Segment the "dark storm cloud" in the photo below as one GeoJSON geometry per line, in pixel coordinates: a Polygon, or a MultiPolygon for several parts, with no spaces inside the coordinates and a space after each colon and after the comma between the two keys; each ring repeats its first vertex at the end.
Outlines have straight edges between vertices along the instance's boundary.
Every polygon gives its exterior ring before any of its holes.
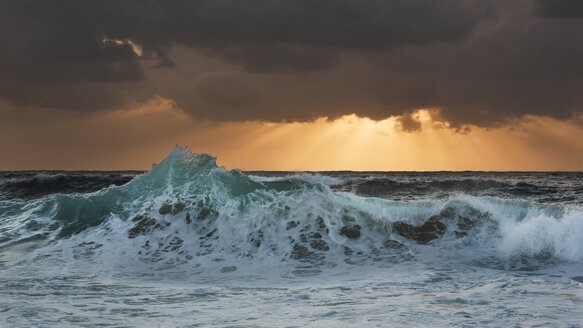
{"type": "Polygon", "coordinates": [[[22,82],[40,84],[67,84],[86,81],[103,82],[135,81],[144,78],[139,65],[136,61],[137,56],[128,43],[120,44],[105,40],[100,30],[99,20],[86,10],[82,10],[81,1],[77,9],[71,7],[72,1],[38,1],[21,0],[17,1],[1,1],[0,6],[0,39],[3,49],[0,53],[0,67],[3,79],[9,79],[17,83],[22,82]]]}
{"type": "Polygon", "coordinates": [[[175,42],[192,46],[223,46],[227,44],[295,44],[324,46],[384,48],[406,43],[427,43],[460,40],[484,13],[485,6],[475,0],[442,0],[438,1],[418,0],[261,0],[248,1],[228,0],[200,0],[193,1],[102,1],[101,6],[117,14],[104,23],[104,32],[116,37],[127,37],[138,39],[150,48],[155,48],[162,43],[175,42]]]}
{"type": "Polygon", "coordinates": [[[230,44],[214,48],[210,54],[220,55],[233,62],[243,65],[244,69],[250,72],[261,73],[271,73],[311,71],[325,70],[335,67],[339,62],[339,55],[334,51],[324,47],[283,44],[267,44],[238,45],[230,44]]]}
{"type": "MultiPolygon", "coordinates": [[[[26,99],[32,105],[61,105],[62,101],[43,98],[41,102],[34,98],[36,85],[94,82],[110,83],[142,80],[145,76],[137,55],[128,42],[118,44],[112,40],[130,40],[142,46],[146,57],[158,59],[156,67],[173,67],[173,60],[167,55],[172,43],[209,49],[243,65],[249,70],[259,72],[327,69],[335,64],[336,54],[309,47],[337,46],[342,47],[384,48],[406,43],[426,43],[457,40],[464,36],[477,20],[477,15],[464,1],[456,0],[435,1],[419,0],[397,1],[373,0],[361,1],[344,0],[296,1],[292,0],[220,1],[211,0],[193,1],[178,0],[158,1],[117,0],[87,1],[64,1],[7,0],[0,2],[0,40],[4,49],[0,55],[0,72],[4,87],[0,92],[3,97],[20,101],[26,99]]],[[[96,102],[91,96],[87,101],[96,102]]]]}
{"type": "Polygon", "coordinates": [[[197,87],[197,89],[205,100],[211,104],[229,108],[245,108],[253,105],[257,97],[255,90],[236,77],[223,74],[212,74],[202,77],[197,87]]]}
{"type": "Polygon", "coordinates": [[[556,18],[579,18],[583,17],[583,1],[579,0],[538,0],[540,13],[544,16],[556,18]]]}
{"type": "MultiPolygon", "coordinates": [[[[408,113],[419,107],[440,107],[443,117],[458,126],[468,123],[492,125],[513,117],[530,114],[567,118],[582,110],[583,54],[581,2],[576,0],[259,0],[252,1],[230,0],[104,0],[100,1],[48,0],[2,0],[0,6],[0,97],[18,106],[47,107],[80,110],[105,110],[158,95],[171,98],[187,112],[198,118],[217,120],[308,120],[320,116],[336,117],[353,113],[378,119],[408,113]],[[197,55],[188,59],[189,51],[197,55]]],[[[416,130],[416,122],[406,115],[401,121],[405,130],[416,130]]]]}

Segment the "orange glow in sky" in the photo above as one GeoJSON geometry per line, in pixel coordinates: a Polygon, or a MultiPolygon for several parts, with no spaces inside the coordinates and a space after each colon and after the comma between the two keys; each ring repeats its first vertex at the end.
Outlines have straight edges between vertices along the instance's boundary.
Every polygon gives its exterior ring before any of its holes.
{"type": "Polygon", "coordinates": [[[543,117],[526,116],[507,126],[487,129],[472,126],[469,133],[461,134],[447,127],[447,122],[434,121],[430,110],[419,110],[413,115],[421,125],[421,131],[404,132],[397,117],[377,121],[350,115],[331,121],[324,118],[305,123],[276,123],[254,122],[219,123],[197,121],[176,108],[169,100],[159,98],[147,104],[129,110],[112,112],[91,117],[79,117],[54,119],[42,113],[31,113],[26,127],[11,125],[10,119],[0,122],[0,148],[4,150],[0,170],[29,169],[69,169],[100,170],[149,169],[152,163],[161,161],[176,144],[187,146],[194,152],[205,152],[218,157],[218,163],[227,167],[248,170],[365,170],[392,171],[478,170],[583,170],[583,143],[573,141],[583,139],[583,126],[575,120],[561,121],[543,117]],[[12,140],[21,140],[16,148],[12,140]]]}

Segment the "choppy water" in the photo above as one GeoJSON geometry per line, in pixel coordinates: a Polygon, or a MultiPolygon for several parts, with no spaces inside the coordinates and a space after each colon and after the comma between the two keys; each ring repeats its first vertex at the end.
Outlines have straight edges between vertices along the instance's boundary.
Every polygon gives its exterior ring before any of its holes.
{"type": "Polygon", "coordinates": [[[488,173],[484,172],[388,173],[331,172],[327,173],[251,172],[230,171],[217,167],[214,158],[177,149],[149,172],[0,172],[0,326],[91,326],[169,327],[178,326],[239,326],[250,327],[357,326],[401,327],[430,326],[582,326],[583,312],[583,173],[488,173]]]}

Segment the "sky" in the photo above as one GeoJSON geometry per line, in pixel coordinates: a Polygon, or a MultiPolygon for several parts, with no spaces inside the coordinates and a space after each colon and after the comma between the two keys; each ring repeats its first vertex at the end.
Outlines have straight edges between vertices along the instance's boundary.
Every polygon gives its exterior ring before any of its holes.
{"type": "Polygon", "coordinates": [[[148,169],[178,145],[217,156],[219,165],[246,170],[380,170],[384,171],[483,170],[583,170],[583,0],[325,0],[98,0],[1,0],[0,13],[0,170],[56,169],[83,170],[148,169]]]}

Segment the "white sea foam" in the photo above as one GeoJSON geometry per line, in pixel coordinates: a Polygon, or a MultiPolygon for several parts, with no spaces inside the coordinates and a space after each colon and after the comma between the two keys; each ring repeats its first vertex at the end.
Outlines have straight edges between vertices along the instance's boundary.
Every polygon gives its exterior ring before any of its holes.
{"type": "Polygon", "coordinates": [[[332,177],[324,175],[313,173],[309,173],[301,172],[303,173],[290,174],[283,176],[270,176],[248,175],[249,178],[255,181],[262,182],[266,182],[283,181],[293,179],[298,179],[314,184],[323,184],[329,186],[333,186],[345,184],[348,180],[343,178],[337,177],[332,177]]]}
{"type": "Polygon", "coordinates": [[[579,210],[570,210],[558,219],[541,213],[530,215],[519,221],[513,220],[506,220],[500,224],[500,230],[502,237],[498,249],[499,253],[508,258],[518,255],[524,255],[532,257],[541,256],[553,256],[563,260],[572,261],[583,261],[583,225],[583,213],[579,210]]]}

